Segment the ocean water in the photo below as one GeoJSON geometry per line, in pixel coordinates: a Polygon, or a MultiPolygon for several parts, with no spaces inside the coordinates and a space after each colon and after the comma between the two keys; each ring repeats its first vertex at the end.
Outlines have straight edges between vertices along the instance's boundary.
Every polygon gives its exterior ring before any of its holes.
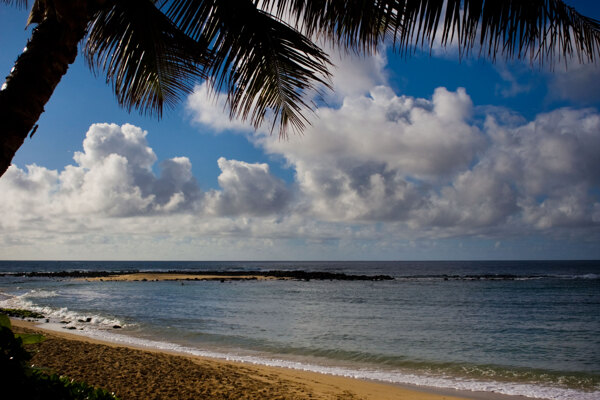
{"type": "Polygon", "coordinates": [[[428,262],[26,262],[0,261],[0,272],[17,272],[79,270],[117,271],[216,270],[299,270],[394,276],[392,281],[296,281],[292,280],[220,282],[216,281],[156,282],[88,282],[84,280],[0,276],[0,307],[17,307],[40,311],[51,318],[46,326],[54,329],[77,328],[71,332],[115,341],[246,362],[287,367],[388,382],[501,393],[551,399],[600,399],[600,261],[428,262]]]}

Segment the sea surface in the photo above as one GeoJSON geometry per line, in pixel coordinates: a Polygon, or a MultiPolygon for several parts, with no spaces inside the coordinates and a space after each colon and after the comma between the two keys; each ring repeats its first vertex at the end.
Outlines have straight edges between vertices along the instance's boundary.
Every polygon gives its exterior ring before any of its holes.
{"type": "Polygon", "coordinates": [[[56,278],[0,276],[0,307],[25,308],[41,312],[49,317],[49,322],[41,321],[46,327],[60,330],[72,327],[72,332],[108,340],[252,363],[279,366],[395,383],[529,396],[534,398],[587,400],[600,399],[600,261],[420,262],[67,262],[60,261],[33,262],[0,261],[0,273],[43,271],[120,271],[295,270],[394,276],[391,281],[270,280],[266,281],[104,282],[56,278]]]}

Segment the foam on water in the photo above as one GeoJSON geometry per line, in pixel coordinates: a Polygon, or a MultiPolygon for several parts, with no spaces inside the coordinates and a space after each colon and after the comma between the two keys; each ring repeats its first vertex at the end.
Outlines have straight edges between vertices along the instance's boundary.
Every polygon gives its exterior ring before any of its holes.
{"type": "MultiPolygon", "coordinates": [[[[379,273],[394,276],[395,280],[381,283],[333,282],[297,282],[293,281],[220,284],[214,282],[181,284],[168,282],[128,283],[100,283],[36,278],[6,277],[0,289],[0,307],[25,308],[45,314],[51,320],[42,327],[77,334],[122,344],[234,361],[296,369],[397,384],[498,393],[559,400],[600,400],[598,323],[600,271],[597,265],[520,263],[507,265],[448,263],[381,265],[374,262],[364,266],[343,263],[290,265],[278,263],[265,264],[264,269],[289,269],[324,270],[356,274],[379,273]],[[126,329],[112,329],[115,324],[126,329]]],[[[173,270],[172,264],[98,263],[96,270],[128,269],[173,270]]],[[[30,270],[62,270],[71,265],[43,263],[30,270]]],[[[202,268],[241,268],[247,265],[206,263],[202,268]]],[[[261,269],[263,265],[249,264],[248,269],[261,269]]],[[[76,269],[88,269],[89,264],[78,265],[76,269]]],[[[15,266],[14,270],[24,270],[25,266],[15,266]]]]}
{"type": "Polygon", "coordinates": [[[0,302],[0,308],[10,308],[25,309],[43,314],[48,318],[50,323],[73,327],[79,329],[90,324],[99,329],[111,329],[116,325],[123,327],[127,325],[117,319],[100,315],[88,314],[84,314],[72,311],[65,307],[59,308],[55,308],[36,305],[27,298],[44,298],[56,296],[56,292],[39,290],[34,290],[18,296],[3,294],[3,298],[0,302]]]}
{"type": "Polygon", "coordinates": [[[221,352],[185,346],[169,342],[139,338],[112,330],[113,325],[126,326],[118,319],[95,315],[86,315],[71,311],[66,308],[55,309],[37,306],[26,298],[52,296],[52,292],[35,291],[19,296],[12,296],[0,301],[0,307],[11,308],[23,308],[42,313],[50,319],[49,323],[39,325],[45,329],[63,332],[65,328],[75,327],[70,333],[119,344],[128,345],[140,348],[155,349],[184,354],[252,364],[286,368],[352,378],[378,381],[396,384],[403,384],[437,388],[487,392],[556,400],[599,400],[600,392],[585,392],[572,389],[524,383],[508,382],[498,382],[491,380],[478,380],[429,374],[419,374],[398,370],[380,370],[373,368],[353,368],[298,361],[261,355],[260,356],[229,352],[221,352]],[[89,322],[82,323],[90,318],[89,322]]]}
{"type": "Polygon", "coordinates": [[[23,299],[28,298],[44,298],[57,297],[58,295],[57,291],[51,290],[38,289],[34,289],[30,291],[21,296],[23,299]]]}
{"type": "MultiPolygon", "coordinates": [[[[586,392],[571,389],[524,383],[486,381],[460,378],[448,376],[439,376],[411,373],[406,371],[394,370],[384,371],[371,368],[351,368],[269,357],[265,355],[258,356],[208,350],[180,345],[175,343],[139,338],[114,331],[102,330],[89,326],[85,326],[81,329],[72,331],[71,333],[104,341],[146,349],[160,350],[187,355],[197,356],[251,364],[285,368],[351,378],[377,381],[395,384],[478,392],[492,392],[501,394],[523,396],[539,399],[562,400],[600,400],[600,391],[586,392]]],[[[43,324],[44,329],[61,331],[65,328],[59,324],[43,324]]]]}
{"type": "Polygon", "coordinates": [[[424,275],[404,275],[395,277],[396,280],[413,281],[439,281],[443,280],[472,281],[508,281],[512,280],[517,281],[540,280],[548,279],[569,280],[580,279],[595,280],[600,279],[600,274],[589,273],[587,274],[577,274],[573,275],[557,274],[553,275],[543,274],[529,275],[507,274],[485,274],[463,275],[450,275],[446,274],[424,275]]]}

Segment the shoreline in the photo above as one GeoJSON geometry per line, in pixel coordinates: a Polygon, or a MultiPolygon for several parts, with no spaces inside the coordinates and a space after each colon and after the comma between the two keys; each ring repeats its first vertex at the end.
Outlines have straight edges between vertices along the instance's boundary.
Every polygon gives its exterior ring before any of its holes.
{"type": "Polygon", "coordinates": [[[140,398],[162,398],[154,391],[175,390],[180,391],[175,398],[205,398],[198,394],[200,390],[215,396],[250,399],[349,399],[384,400],[522,400],[531,398],[486,392],[473,392],[366,380],[282,367],[269,366],[180,353],[173,351],[112,342],[77,334],[46,329],[38,323],[11,318],[15,330],[28,330],[43,333],[51,343],[36,345],[37,354],[32,361],[38,366],[49,367],[55,372],[113,391],[119,395],[119,390],[126,392],[120,396],[121,400],[140,398]],[[144,383],[144,367],[139,364],[140,357],[153,366],[152,375],[163,377],[161,382],[150,386],[144,383]],[[212,376],[211,384],[204,381],[188,382],[191,378],[186,373],[190,368],[202,376],[212,376]],[[93,358],[95,354],[102,354],[101,360],[83,359],[82,354],[93,358]],[[230,375],[237,377],[236,381],[227,381],[223,375],[225,371],[230,375]]]}
{"type": "Polygon", "coordinates": [[[70,271],[64,270],[49,272],[1,272],[0,276],[34,277],[59,278],[93,281],[136,281],[191,280],[256,280],[299,280],[308,281],[313,280],[346,281],[380,281],[395,280],[391,275],[360,275],[335,272],[319,271],[289,270],[204,270],[197,271],[193,270],[166,270],[150,271],[130,270],[112,271],[108,270],[100,271],[74,270],[70,271]]]}
{"type": "Polygon", "coordinates": [[[101,281],[105,282],[112,281],[122,281],[133,282],[140,281],[144,282],[149,281],[237,281],[260,280],[279,280],[292,279],[287,277],[280,277],[264,275],[248,275],[244,274],[236,275],[212,274],[192,274],[170,273],[158,273],[143,272],[139,273],[121,274],[103,277],[75,278],[79,280],[94,281],[101,281]]]}

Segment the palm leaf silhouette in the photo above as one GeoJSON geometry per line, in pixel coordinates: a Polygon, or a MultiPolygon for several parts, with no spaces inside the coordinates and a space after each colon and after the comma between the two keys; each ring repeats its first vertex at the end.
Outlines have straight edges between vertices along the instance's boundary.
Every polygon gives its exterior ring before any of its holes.
{"type": "MultiPolygon", "coordinates": [[[[0,118],[4,121],[0,145],[0,174],[6,171],[15,153],[43,111],[43,106],[76,54],[77,42],[83,42],[84,55],[91,69],[98,74],[103,73],[112,85],[119,104],[129,110],[161,116],[164,107],[171,107],[192,91],[197,80],[207,80],[214,91],[226,92],[230,117],[249,121],[257,128],[271,118],[271,128],[285,137],[289,128],[300,133],[309,121],[307,116],[315,107],[313,96],[330,87],[330,60],[320,46],[326,44],[360,54],[373,54],[381,43],[388,43],[400,54],[409,55],[418,49],[452,45],[457,47],[461,58],[474,53],[494,60],[498,57],[551,65],[574,58],[581,62],[596,62],[600,45],[600,21],[582,15],[560,0],[164,0],[79,0],[67,1],[36,0],[32,6],[29,23],[36,24],[28,53],[52,51],[52,55],[23,53],[0,93],[0,118]]],[[[24,7],[28,5],[27,0],[0,0],[3,4],[24,7]]]]}

